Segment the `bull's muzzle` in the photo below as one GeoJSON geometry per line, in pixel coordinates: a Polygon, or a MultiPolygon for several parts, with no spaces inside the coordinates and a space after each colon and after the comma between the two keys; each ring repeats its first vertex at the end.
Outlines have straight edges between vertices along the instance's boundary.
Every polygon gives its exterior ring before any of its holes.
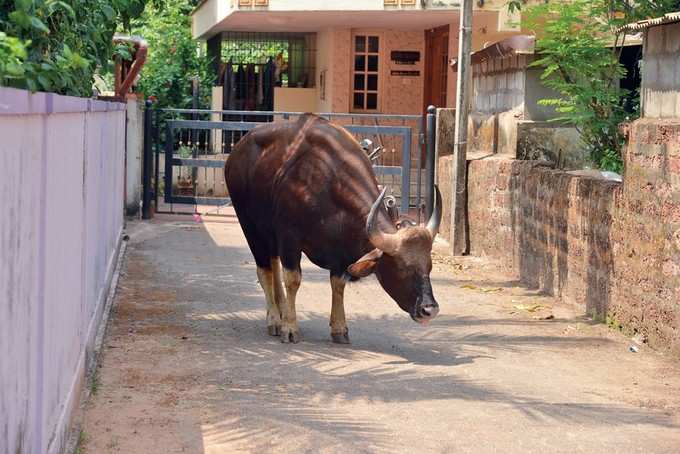
{"type": "Polygon", "coordinates": [[[434,297],[429,276],[424,276],[421,281],[420,286],[420,295],[417,300],[411,313],[411,316],[413,320],[423,325],[426,325],[439,314],[439,306],[434,297]]]}
{"type": "Polygon", "coordinates": [[[413,313],[411,314],[411,318],[415,321],[425,326],[433,319],[438,315],[439,311],[439,306],[437,302],[433,299],[427,298],[428,299],[421,300],[415,305],[413,313]]]}

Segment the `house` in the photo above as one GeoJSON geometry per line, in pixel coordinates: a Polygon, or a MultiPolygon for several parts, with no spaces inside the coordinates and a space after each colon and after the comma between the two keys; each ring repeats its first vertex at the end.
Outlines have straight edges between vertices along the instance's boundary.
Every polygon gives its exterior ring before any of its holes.
{"type": "MultiPolygon", "coordinates": [[[[541,105],[540,100],[550,98],[559,98],[559,94],[545,85],[542,79],[543,68],[532,66],[535,59],[535,37],[531,35],[514,35],[474,52],[471,57],[472,75],[472,89],[468,127],[468,151],[472,156],[479,155],[498,154],[513,158],[547,160],[563,168],[576,168],[582,165],[585,155],[577,130],[573,127],[554,121],[559,116],[552,107],[541,105]]],[[[454,59],[451,64],[453,72],[457,71],[457,63],[454,59]]],[[[452,150],[444,148],[439,156],[449,154],[452,150]]]]}
{"type": "MultiPolygon", "coordinates": [[[[368,0],[312,2],[308,0],[203,0],[192,13],[192,31],[195,38],[207,42],[208,54],[214,57],[214,68],[221,89],[214,89],[213,107],[242,110],[306,111],[348,113],[422,114],[426,105],[454,107],[456,78],[448,62],[458,52],[459,0],[368,0]]],[[[518,18],[510,16],[505,0],[475,1],[473,40],[473,50],[478,50],[488,44],[519,33],[518,18]]]]}
{"type": "Polygon", "coordinates": [[[641,21],[624,27],[628,33],[642,32],[644,36],[644,42],[641,99],[641,113],[643,118],[680,118],[680,12],[674,12],[659,18],[641,21]]]}

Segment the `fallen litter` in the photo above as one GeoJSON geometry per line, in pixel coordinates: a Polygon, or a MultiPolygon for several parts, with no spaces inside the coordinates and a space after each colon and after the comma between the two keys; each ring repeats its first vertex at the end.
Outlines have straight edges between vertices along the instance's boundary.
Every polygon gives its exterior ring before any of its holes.
{"type": "Polygon", "coordinates": [[[546,307],[540,304],[516,304],[512,306],[516,309],[521,310],[523,310],[529,312],[535,312],[540,309],[546,307]]]}
{"type": "Polygon", "coordinates": [[[545,316],[534,316],[533,318],[537,320],[551,320],[555,319],[555,316],[552,314],[545,316]]]}
{"type": "Polygon", "coordinates": [[[637,353],[639,352],[639,348],[638,347],[634,345],[630,345],[629,347],[629,351],[633,353],[637,353]]]}
{"type": "Polygon", "coordinates": [[[461,288],[473,290],[476,290],[478,287],[474,285],[470,284],[464,284],[466,285],[462,285],[461,288]]]}

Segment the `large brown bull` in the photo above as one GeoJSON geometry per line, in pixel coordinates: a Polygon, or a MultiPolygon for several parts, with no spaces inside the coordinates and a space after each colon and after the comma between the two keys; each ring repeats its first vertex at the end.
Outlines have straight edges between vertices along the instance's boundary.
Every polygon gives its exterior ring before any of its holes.
{"type": "Polygon", "coordinates": [[[272,123],[256,127],[238,143],[225,166],[226,181],[235,210],[257,265],[257,276],[266,296],[268,333],[272,335],[280,335],[282,342],[298,342],[300,338],[294,301],[301,281],[300,259],[302,251],[315,264],[330,271],[332,302],[330,321],[332,341],[339,343],[349,343],[343,301],[344,288],[347,281],[364,277],[374,272],[383,288],[416,322],[425,323],[437,315],[439,308],[433,295],[429,275],[432,267],[431,250],[441,219],[441,197],[437,189],[435,209],[426,227],[408,225],[398,229],[384,206],[385,189],[381,194],[371,164],[357,142],[347,131],[313,115],[304,115],[295,123],[272,123]]]}

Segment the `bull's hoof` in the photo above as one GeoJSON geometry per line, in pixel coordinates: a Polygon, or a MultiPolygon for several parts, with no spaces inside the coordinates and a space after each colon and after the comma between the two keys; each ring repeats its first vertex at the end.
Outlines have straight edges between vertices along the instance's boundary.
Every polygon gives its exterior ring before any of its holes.
{"type": "Polygon", "coordinates": [[[285,328],[281,330],[281,342],[284,343],[292,343],[296,344],[301,341],[301,336],[299,332],[300,331],[290,330],[286,330],[285,328]]]}
{"type": "Polygon", "coordinates": [[[332,342],[338,344],[349,344],[351,343],[349,337],[347,328],[344,333],[331,333],[332,342]]]}
{"type": "Polygon", "coordinates": [[[268,333],[271,336],[280,336],[281,334],[281,326],[279,325],[270,325],[267,327],[268,333]]]}

